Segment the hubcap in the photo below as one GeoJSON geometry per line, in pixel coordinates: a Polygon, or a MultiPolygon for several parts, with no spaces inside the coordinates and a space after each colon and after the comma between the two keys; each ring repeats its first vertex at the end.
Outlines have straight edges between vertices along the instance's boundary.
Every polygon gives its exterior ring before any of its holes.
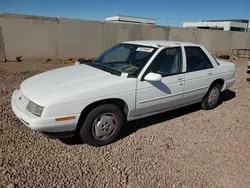
{"type": "Polygon", "coordinates": [[[92,127],[92,132],[95,137],[100,140],[105,140],[109,138],[114,134],[116,129],[117,129],[118,124],[118,120],[116,116],[112,113],[106,113],[101,115],[95,119],[93,124],[92,127]]]}
{"type": "Polygon", "coordinates": [[[211,105],[215,104],[218,99],[219,93],[219,92],[218,88],[213,88],[209,95],[208,101],[209,105],[211,105]]]}

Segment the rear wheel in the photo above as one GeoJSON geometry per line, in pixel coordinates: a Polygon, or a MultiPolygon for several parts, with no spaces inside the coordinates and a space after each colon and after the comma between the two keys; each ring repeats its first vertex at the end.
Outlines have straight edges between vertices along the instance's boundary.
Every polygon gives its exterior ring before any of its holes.
{"type": "Polygon", "coordinates": [[[213,109],[219,105],[221,98],[221,85],[217,83],[217,84],[212,85],[210,89],[204,98],[202,102],[202,108],[206,110],[208,110],[213,109]]]}
{"type": "Polygon", "coordinates": [[[94,146],[99,146],[106,145],[116,140],[122,129],[124,122],[124,118],[123,114],[118,106],[111,104],[105,104],[97,107],[92,110],[87,116],[84,122],[81,122],[82,126],[79,133],[80,139],[82,140],[89,145],[94,146]]]}

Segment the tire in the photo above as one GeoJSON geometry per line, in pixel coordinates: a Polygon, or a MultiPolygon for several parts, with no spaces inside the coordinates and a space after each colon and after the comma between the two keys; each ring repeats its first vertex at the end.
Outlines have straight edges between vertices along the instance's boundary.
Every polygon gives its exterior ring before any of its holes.
{"type": "Polygon", "coordinates": [[[111,104],[105,104],[98,106],[91,111],[87,116],[84,122],[80,122],[82,123],[82,127],[80,128],[79,135],[80,139],[89,145],[97,147],[109,144],[115,141],[118,137],[121,131],[124,124],[124,116],[122,112],[118,106],[111,104]]]}
{"type": "Polygon", "coordinates": [[[202,104],[202,108],[206,110],[210,110],[213,109],[219,105],[221,101],[221,87],[223,87],[219,84],[217,83],[213,85],[212,85],[209,90],[205,97],[203,99],[202,104]]]}

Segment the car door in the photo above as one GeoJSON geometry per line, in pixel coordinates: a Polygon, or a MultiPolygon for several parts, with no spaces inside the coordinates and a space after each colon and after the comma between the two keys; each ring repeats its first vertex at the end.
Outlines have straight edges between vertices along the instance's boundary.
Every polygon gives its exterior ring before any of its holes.
{"type": "Polygon", "coordinates": [[[136,115],[141,115],[145,114],[152,113],[173,107],[181,104],[183,95],[184,87],[184,75],[182,69],[183,64],[182,51],[181,47],[175,47],[173,48],[167,48],[162,50],[156,57],[150,65],[143,75],[141,79],[138,79],[137,87],[136,102],[136,115]],[[150,72],[159,74],[163,77],[161,81],[152,81],[150,82],[143,79],[150,72]]]}
{"type": "Polygon", "coordinates": [[[203,97],[204,97],[210,86],[213,81],[213,68],[214,68],[211,62],[204,51],[198,46],[185,46],[184,49],[185,49],[186,63],[185,84],[184,90],[183,103],[192,103],[201,101],[203,97]]]}

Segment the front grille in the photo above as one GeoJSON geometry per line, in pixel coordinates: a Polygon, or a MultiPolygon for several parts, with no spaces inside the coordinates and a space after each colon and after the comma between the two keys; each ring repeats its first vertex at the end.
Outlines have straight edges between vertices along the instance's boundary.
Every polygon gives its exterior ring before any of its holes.
{"type": "Polygon", "coordinates": [[[250,65],[248,65],[248,69],[250,69],[250,65]]]}
{"type": "Polygon", "coordinates": [[[21,92],[20,90],[18,97],[18,99],[16,100],[18,100],[21,107],[25,109],[26,109],[27,105],[28,105],[29,101],[21,92]]]}

